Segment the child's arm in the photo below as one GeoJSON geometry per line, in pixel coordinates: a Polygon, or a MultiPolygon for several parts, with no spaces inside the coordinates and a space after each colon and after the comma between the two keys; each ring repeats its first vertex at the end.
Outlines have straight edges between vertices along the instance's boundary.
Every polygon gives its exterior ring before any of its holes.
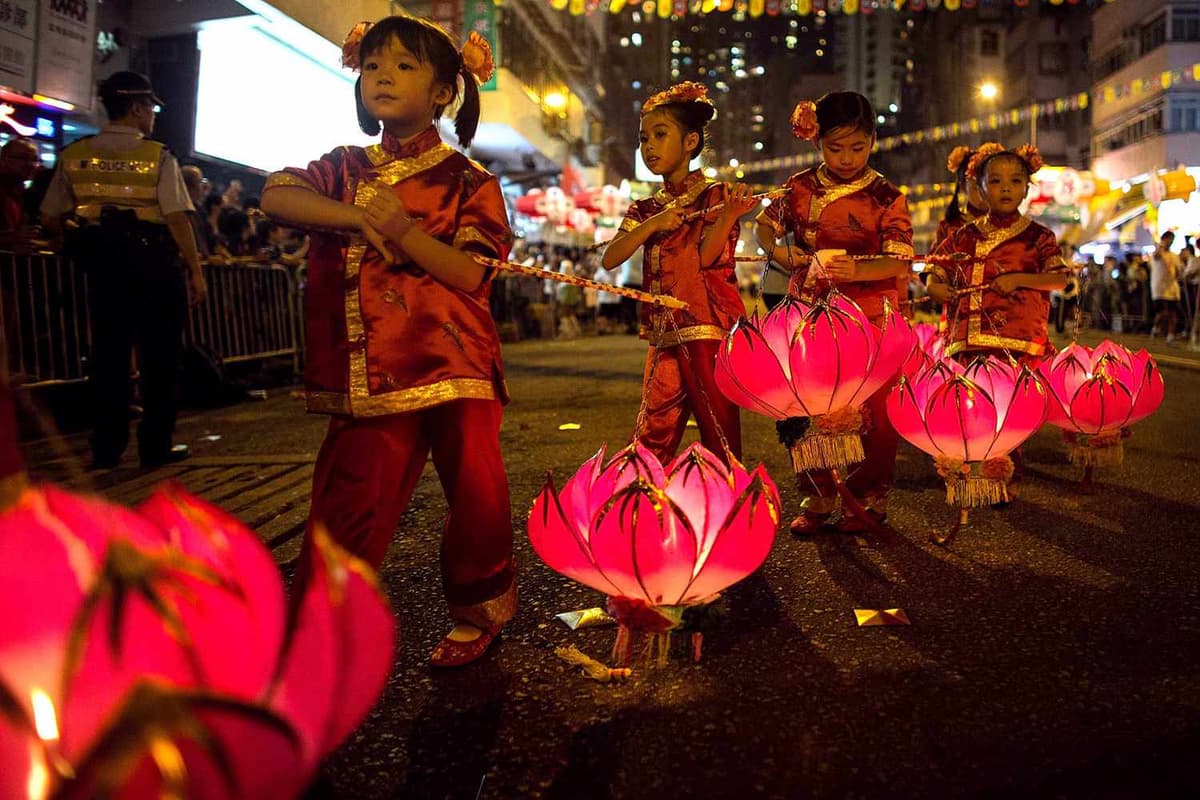
{"type": "Polygon", "coordinates": [[[769,256],[772,261],[792,271],[807,268],[810,257],[809,253],[796,246],[788,246],[776,243],[776,229],[769,224],[762,222],[761,217],[756,226],[756,237],[760,246],[769,256]]]}
{"type": "Polygon", "coordinates": [[[724,250],[734,227],[742,216],[756,207],[757,201],[752,197],[750,188],[744,184],[737,184],[725,189],[724,205],[713,224],[707,227],[703,233],[700,251],[700,263],[702,269],[711,266],[718,260],[724,250]]]}
{"type": "Polygon", "coordinates": [[[617,234],[605,250],[602,259],[602,266],[607,270],[613,269],[628,259],[655,233],[673,231],[680,227],[683,215],[677,208],[669,207],[647,219],[628,231],[623,231],[617,234]]]}
{"type": "Polygon", "coordinates": [[[1027,289],[1047,292],[1065,289],[1067,282],[1067,275],[1060,273],[1036,273],[1012,272],[1000,275],[991,283],[995,289],[1003,294],[1008,294],[1019,289],[1027,289]]]}
{"type": "Polygon", "coordinates": [[[390,186],[379,182],[377,190],[364,208],[364,224],[398,248],[420,267],[441,282],[465,292],[473,292],[479,288],[487,274],[487,269],[466,252],[436,239],[418,227],[390,186]]]}
{"type": "Polygon", "coordinates": [[[261,202],[264,213],[287,224],[301,227],[334,229],[349,232],[358,232],[391,263],[395,263],[395,258],[387,242],[380,232],[367,223],[364,210],[356,206],[338,201],[320,194],[315,191],[298,186],[267,186],[263,193],[261,202]]]}
{"type": "Polygon", "coordinates": [[[836,256],[827,264],[827,273],[833,281],[877,281],[904,275],[911,269],[911,262],[888,256],[883,256],[867,260],[855,260],[847,256],[836,256]]]}

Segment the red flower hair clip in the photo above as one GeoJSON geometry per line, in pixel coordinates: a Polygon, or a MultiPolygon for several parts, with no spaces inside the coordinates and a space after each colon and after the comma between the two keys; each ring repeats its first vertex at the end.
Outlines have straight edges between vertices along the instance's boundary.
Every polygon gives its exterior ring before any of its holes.
{"type": "Polygon", "coordinates": [[[480,34],[476,31],[472,31],[461,49],[464,68],[476,78],[481,84],[487,82],[493,75],[495,71],[493,52],[490,43],[480,34]]]}
{"type": "Polygon", "coordinates": [[[962,166],[972,154],[971,147],[965,146],[959,146],[953,149],[950,154],[947,163],[947,168],[949,172],[956,174],[962,166]]]}
{"type": "Polygon", "coordinates": [[[790,119],[793,135],[800,140],[815,141],[819,133],[819,125],[816,110],[816,104],[811,101],[800,101],[793,110],[790,119]]]}
{"type": "Polygon", "coordinates": [[[1031,174],[1035,173],[1043,167],[1045,163],[1036,145],[1031,144],[1027,144],[1016,148],[1015,153],[1024,160],[1029,167],[1031,174]]]}
{"type": "Polygon", "coordinates": [[[341,63],[343,67],[349,68],[357,72],[361,70],[360,52],[362,39],[374,23],[370,21],[363,21],[356,24],[347,35],[342,44],[341,63]]]}
{"type": "Polygon", "coordinates": [[[667,89],[652,96],[644,102],[641,113],[645,114],[663,105],[692,102],[697,102],[716,108],[708,96],[708,90],[705,85],[692,81],[686,81],[674,85],[667,89]]]}
{"type": "Polygon", "coordinates": [[[982,145],[977,149],[969,161],[966,170],[966,175],[969,180],[978,181],[980,168],[985,161],[992,156],[1006,151],[1002,144],[995,142],[990,142],[982,145]]]}

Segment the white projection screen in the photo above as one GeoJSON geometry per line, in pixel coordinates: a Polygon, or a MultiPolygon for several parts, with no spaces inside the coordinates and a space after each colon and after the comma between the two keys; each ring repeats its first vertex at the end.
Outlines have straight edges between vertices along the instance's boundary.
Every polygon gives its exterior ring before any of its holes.
{"type": "Polygon", "coordinates": [[[371,143],[357,125],[353,90],[355,74],[338,66],[339,49],[330,43],[328,51],[307,55],[254,25],[214,25],[198,31],[200,57],[194,144],[195,153],[270,172],[286,166],[303,166],[339,145],[371,143]]]}

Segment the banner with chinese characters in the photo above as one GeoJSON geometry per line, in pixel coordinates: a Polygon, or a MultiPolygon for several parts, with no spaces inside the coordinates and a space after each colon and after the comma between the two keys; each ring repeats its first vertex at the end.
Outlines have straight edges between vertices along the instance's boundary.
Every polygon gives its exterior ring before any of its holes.
{"type": "MultiPolygon", "coordinates": [[[[494,61],[498,65],[501,59],[496,19],[496,10],[493,0],[466,0],[463,15],[463,39],[472,31],[479,33],[492,47],[494,61]]],[[[497,87],[497,76],[495,72],[488,81],[480,85],[480,91],[494,91],[497,87]]]]}
{"type": "Polygon", "coordinates": [[[9,0],[0,4],[0,84],[30,95],[34,89],[34,72],[35,38],[37,15],[37,0],[9,0]]]}
{"type": "MultiPolygon", "coordinates": [[[[93,60],[96,38],[96,16],[98,0],[40,0],[38,7],[37,66],[35,76],[35,93],[80,108],[91,108],[93,93],[93,60]]],[[[0,15],[4,6],[12,5],[12,0],[0,0],[0,15]]]]}

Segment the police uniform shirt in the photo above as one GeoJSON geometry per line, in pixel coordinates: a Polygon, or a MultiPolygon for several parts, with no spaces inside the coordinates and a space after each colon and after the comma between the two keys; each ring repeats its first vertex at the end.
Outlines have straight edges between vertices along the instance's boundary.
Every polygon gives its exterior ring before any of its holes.
{"type": "MultiPolygon", "coordinates": [[[[177,159],[164,148],[160,157],[157,190],[157,201],[163,217],[172,213],[193,211],[194,209],[181,175],[177,159]]],[[[75,210],[76,199],[60,159],[41,206],[42,219],[59,219],[75,210]]],[[[95,149],[116,153],[131,151],[138,147],[145,137],[141,131],[135,127],[120,125],[107,125],[92,139],[91,144],[95,149]]]]}

